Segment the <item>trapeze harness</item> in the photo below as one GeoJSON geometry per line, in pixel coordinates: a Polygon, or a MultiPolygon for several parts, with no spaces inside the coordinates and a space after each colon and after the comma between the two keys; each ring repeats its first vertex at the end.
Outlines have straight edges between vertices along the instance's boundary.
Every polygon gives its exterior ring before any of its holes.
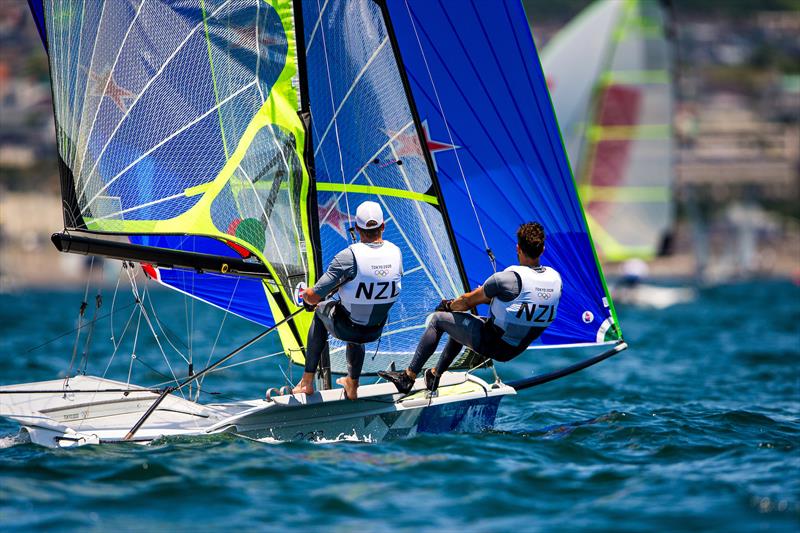
{"type": "Polygon", "coordinates": [[[555,319],[562,288],[562,281],[558,272],[548,267],[532,267],[516,265],[504,269],[515,273],[519,276],[521,283],[519,296],[506,303],[498,298],[493,298],[490,305],[490,317],[487,323],[487,333],[481,343],[481,354],[500,360],[508,360],[522,353],[555,319]]]}

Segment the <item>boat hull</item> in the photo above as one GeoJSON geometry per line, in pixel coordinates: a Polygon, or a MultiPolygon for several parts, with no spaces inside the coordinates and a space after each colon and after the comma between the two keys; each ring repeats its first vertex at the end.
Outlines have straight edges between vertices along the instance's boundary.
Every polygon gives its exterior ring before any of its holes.
{"type": "MultiPolygon", "coordinates": [[[[409,395],[399,394],[391,384],[381,383],[359,387],[359,400],[345,400],[342,389],[320,391],[312,395],[284,395],[269,399],[202,405],[170,394],[135,435],[134,442],[147,443],[159,438],[232,433],[248,438],[271,442],[306,440],[315,441],[356,440],[374,442],[412,437],[418,433],[467,432],[481,431],[493,426],[499,404],[504,396],[515,393],[514,389],[500,383],[490,385],[479,378],[465,373],[448,373],[442,378],[439,390],[431,396],[419,379],[409,395]]],[[[51,447],[68,447],[89,444],[120,442],[157,397],[147,389],[132,387],[130,392],[103,392],[126,386],[121,383],[88,376],[72,378],[67,392],[45,392],[64,386],[61,380],[0,387],[0,415],[18,422],[34,443],[51,447]],[[14,389],[16,394],[2,394],[14,389]]]]}

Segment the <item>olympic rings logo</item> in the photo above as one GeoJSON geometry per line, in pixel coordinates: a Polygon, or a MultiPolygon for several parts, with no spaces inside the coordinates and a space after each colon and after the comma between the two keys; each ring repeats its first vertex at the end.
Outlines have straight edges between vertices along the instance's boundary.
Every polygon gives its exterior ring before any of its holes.
{"type": "Polygon", "coordinates": [[[378,277],[386,277],[388,274],[389,273],[385,270],[377,270],[373,273],[378,277]]]}
{"type": "Polygon", "coordinates": [[[538,295],[538,297],[542,299],[547,300],[551,298],[551,295],[548,293],[539,292],[537,295],[538,295]]]}

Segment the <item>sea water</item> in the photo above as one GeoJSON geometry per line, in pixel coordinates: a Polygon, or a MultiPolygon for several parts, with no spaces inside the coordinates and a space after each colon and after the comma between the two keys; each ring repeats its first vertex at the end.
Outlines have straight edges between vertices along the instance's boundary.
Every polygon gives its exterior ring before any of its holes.
{"type": "MultiPolygon", "coordinates": [[[[0,529],[107,530],[297,530],[582,531],[798,531],[800,519],[800,288],[789,283],[765,281],[703,289],[696,301],[660,311],[621,307],[619,313],[630,350],[583,372],[502,400],[495,430],[471,434],[423,435],[397,442],[258,442],[230,436],[162,440],[150,445],[107,445],[55,451],[24,442],[13,423],[0,422],[0,529]]],[[[54,378],[68,370],[76,340],[73,329],[83,293],[34,291],[0,295],[0,385],[54,378]]],[[[257,326],[223,315],[168,291],[153,294],[154,328],[175,372],[185,374],[189,352],[198,369],[212,355],[217,358],[260,330],[257,326]]],[[[107,376],[148,386],[163,381],[170,372],[144,321],[138,322],[129,290],[118,292],[112,311],[113,288],[105,290],[87,359],[88,373],[102,375],[117,342],[119,346],[107,376]]],[[[300,370],[278,355],[212,375],[205,382],[201,401],[262,397],[267,386],[280,386],[299,377],[300,370]]],[[[561,367],[588,355],[567,351],[539,351],[497,367],[506,381],[561,367]]],[[[274,341],[264,341],[238,356],[233,363],[277,352],[274,341]]],[[[82,366],[85,334],[77,344],[74,367],[82,366]]],[[[91,320],[96,302],[91,290],[85,316],[91,320]]]]}

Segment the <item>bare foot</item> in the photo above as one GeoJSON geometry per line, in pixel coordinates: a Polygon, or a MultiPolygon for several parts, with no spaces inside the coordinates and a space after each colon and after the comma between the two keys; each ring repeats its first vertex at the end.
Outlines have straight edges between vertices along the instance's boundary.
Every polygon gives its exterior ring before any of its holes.
{"type": "Polygon", "coordinates": [[[343,386],[345,393],[346,398],[350,400],[357,400],[357,391],[359,384],[358,380],[354,380],[347,376],[336,379],[336,383],[343,386]]]}
{"type": "Polygon", "coordinates": [[[292,389],[292,394],[298,394],[303,393],[309,395],[314,394],[314,389],[313,384],[306,384],[301,381],[299,384],[292,389]]]}
{"type": "Polygon", "coordinates": [[[298,394],[303,393],[309,395],[314,394],[314,373],[305,373],[303,377],[299,383],[292,389],[292,394],[298,394]]]}

